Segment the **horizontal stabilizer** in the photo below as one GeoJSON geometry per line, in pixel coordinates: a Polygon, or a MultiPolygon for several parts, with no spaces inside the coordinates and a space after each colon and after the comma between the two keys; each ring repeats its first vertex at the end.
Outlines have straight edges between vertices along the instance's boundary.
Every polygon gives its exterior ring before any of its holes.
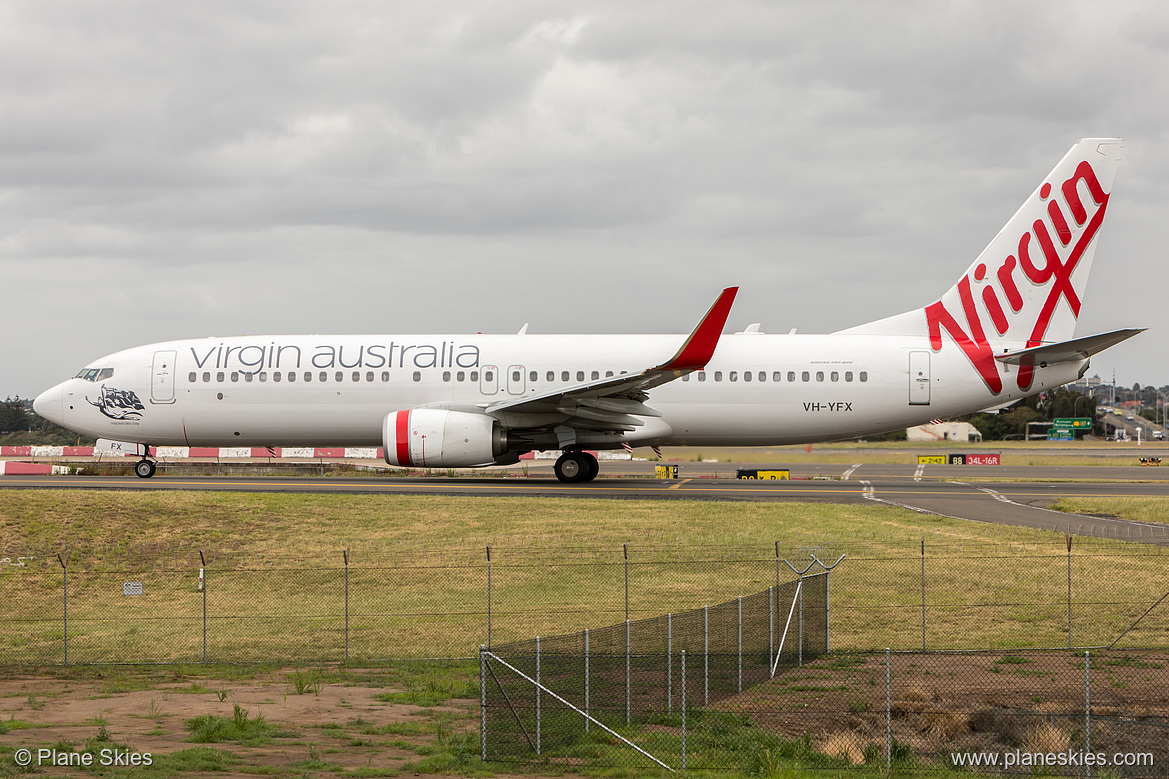
{"type": "Polygon", "coordinates": [[[1124,329],[1053,344],[1048,344],[996,355],[995,359],[1006,364],[1019,365],[1023,364],[1032,365],[1043,363],[1050,364],[1080,361],[1122,342],[1144,331],[1144,327],[1140,329],[1124,329]]]}

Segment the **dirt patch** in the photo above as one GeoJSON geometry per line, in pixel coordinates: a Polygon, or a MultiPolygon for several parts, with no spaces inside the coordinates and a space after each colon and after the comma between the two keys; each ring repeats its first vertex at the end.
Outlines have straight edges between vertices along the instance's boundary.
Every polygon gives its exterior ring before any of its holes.
{"type": "MultiPolygon", "coordinates": [[[[154,766],[167,765],[168,759],[194,761],[178,770],[199,772],[200,761],[213,763],[214,776],[254,776],[258,769],[278,773],[335,775],[335,771],[360,769],[366,775],[395,775],[445,749],[473,747],[473,759],[478,762],[478,700],[449,700],[438,706],[378,699],[403,690],[387,684],[378,672],[346,671],[343,679],[317,680],[298,691],[293,670],[281,670],[244,678],[205,676],[178,679],[168,672],[79,671],[79,679],[14,674],[0,680],[0,750],[9,754],[3,760],[11,766],[14,750],[49,748],[64,752],[109,749],[151,754],[154,766]],[[207,718],[216,737],[199,744],[198,718],[207,718]],[[244,736],[231,731],[231,723],[244,723],[244,736]]],[[[76,773],[76,769],[42,766],[47,773],[76,773]]]]}

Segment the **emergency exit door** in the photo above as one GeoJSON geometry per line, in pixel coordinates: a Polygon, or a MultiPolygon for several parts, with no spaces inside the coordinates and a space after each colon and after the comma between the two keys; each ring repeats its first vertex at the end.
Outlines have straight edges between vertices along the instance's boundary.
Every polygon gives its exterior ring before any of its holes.
{"type": "Polygon", "coordinates": [[[931,401],[930,396],[930,386],[931,382],[930,369],[930,353],[926,351],[914,351],[909,353],[909,405],[929,405],[931,401]]]}

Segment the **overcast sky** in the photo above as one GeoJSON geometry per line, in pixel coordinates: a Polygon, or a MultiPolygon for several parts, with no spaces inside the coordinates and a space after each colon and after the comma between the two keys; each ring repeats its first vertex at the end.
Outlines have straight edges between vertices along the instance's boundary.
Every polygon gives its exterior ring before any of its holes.
{"type": "Polygon", "coordinates": [[[764,332],[828,332],[931,303],[954,282],[1067,149],[1080,137],[1125,136],[1129,152],[1116,181],[1077,335],[1145,325],[1150,332],[1095,357],[1091,372],[1122,383],[1169,384],[1165,345],[1169,271],[1160,249],[1169,208],[1169,4],[1152,2],[682,2],[402,2],[8,0],[0,4],[0,273],[5,334],[0,346],[0,395],[33,396],[104,354],[142,343],[195,336],[282,333],[514,332],[530,321],[530,332],[687,332],[724,285],[742,286],[727,329],[761,321],[764,332]]]}

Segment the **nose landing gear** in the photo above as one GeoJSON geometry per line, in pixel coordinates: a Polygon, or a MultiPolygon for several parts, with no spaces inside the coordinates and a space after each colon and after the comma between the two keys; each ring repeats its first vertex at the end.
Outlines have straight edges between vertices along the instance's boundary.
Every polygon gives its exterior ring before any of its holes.
{"type": "Polygon", "coordinates": [[[156,462],[150,458],[150,447],[145,445],[145,451],[142,460],[138,461],[134,467],[136,475],[141,478],[146,479],[150,478],[155,475],[156,469],[156,462]]]}

